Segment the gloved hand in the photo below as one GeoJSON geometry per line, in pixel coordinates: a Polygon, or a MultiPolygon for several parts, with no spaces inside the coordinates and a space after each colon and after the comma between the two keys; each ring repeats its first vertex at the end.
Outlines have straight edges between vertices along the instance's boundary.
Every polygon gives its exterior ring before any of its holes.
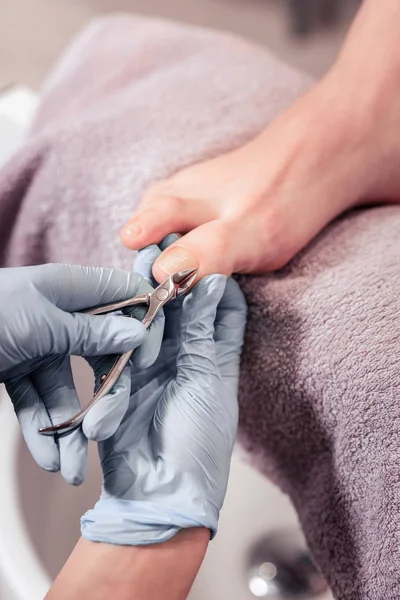
{"type": "MultiPolygon", "coordinates": [[[[237,399],[240,355],[246,318],[246,305],[242,294],[236,282],[221,275],[214,275],[200,281],[182,301],[177,300],[164,307],[166,322],[162,347],[157,361],[147,370],[132,369],[132,393],[129,408],[119,428],[113,436],[99,444],[104,483],[101,498],[94,508],[86,513],[81,520],[82,535],[88,540],[127,545],[141,545],[162,542],[171,538],[179,529],[200,526],[208,528],[215,534],[220,510],[225,496],[232,452],[237,430],[238,412],[237,399]]],[[[151,278],[151,266],[161,252],[155,245],[140,252],[136,268],[143,275],[151,278]]]]}
{"type": "MultiPolygon", "coordinates": [[[[148,367],[157,357],[163,335],[163,316],[156,320],[148,333],[138,320],[120,316],[91,316],[72,312],[89,307],[116,301],[151,291],[151,286],[137,274],[107,269],[52,264],[31,267],[0,269],[0,382],[4,382],[14,406],[26,442],[36,462],[46,470],[59,471],[68,482],[78,484],[83,481],[86,471],[87,439],[84,432],[97,439],[102,439],[116,430],[128,407],[130,381],[126,377],[118,382],[113,391],[98,404],[94,413],[89,412],[84,421],[83,430],[79,429],[67,436],[56,439],[38,434],[39,428],[59,423],[79,411],[80,407],[72,376],[69,355],[92,357],[125,352],[143,344],[134,356],[137,366],[148,367]]],[[[95,370],[101,367],[103,359],[89,358],[95,370]]]]}

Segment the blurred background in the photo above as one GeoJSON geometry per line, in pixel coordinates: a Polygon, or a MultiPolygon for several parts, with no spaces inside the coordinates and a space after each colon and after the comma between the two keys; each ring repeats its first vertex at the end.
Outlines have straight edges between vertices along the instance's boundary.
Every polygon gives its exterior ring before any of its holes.
{"type": "Polygon", "coordinates": [[[317,77],[323,74],[333,61],[350,21],[356,10],[360,0],[0,0],[0,90],[11,84],[22,83],[37,89],[46,73],[62,50],[76,32],[89,20],[104,13],[116,11],[126,11],[159,16],[204,26],[227,30],[239,34],[271,48],[284,59],[317,77]]]}

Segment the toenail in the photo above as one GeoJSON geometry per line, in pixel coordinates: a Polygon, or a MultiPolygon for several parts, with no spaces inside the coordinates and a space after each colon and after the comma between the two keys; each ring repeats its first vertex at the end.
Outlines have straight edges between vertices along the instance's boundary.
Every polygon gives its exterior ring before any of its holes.
{"type": "Polygon", "coordinates": [[[131,222],[133,223],[129,223],[123,227],[123,233],[131,237],[137,237],[142,233],[142,229],[141,225],[131,222]]]}
{"type": "Polygon", "coordinates": [[[170,250],[165,251],[155,263],[156,266],[166,274],[168,274],[185,269],[198,267],[198,261],[193,253],[185,248],[178,246],[176,246],[170,250]]]}

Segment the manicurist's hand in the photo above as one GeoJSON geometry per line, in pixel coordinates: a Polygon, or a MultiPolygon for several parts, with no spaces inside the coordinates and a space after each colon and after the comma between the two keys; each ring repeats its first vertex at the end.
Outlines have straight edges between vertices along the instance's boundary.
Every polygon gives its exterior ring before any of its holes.
{"type": "Polygon", "coordinates": [[[36,462],[48,471],[60,471],[68,483],[79,484],[84,480],[86,469],[87,436],[100,440],[114,432],[128,407],[130,379],[123,376],[112,392],[101,401],[85,418],[83,428],[56,440],[38,433],[39,428],[57,424],[79,411],[80,407],[72,376],[69,355],[88,357],[96,373],[106,359],[102,356],[126,352],[142,345],[135,356],[136,364],[142,367],[149,366],[157,357],[161,342],[163,329],[163,317],[155,321],[149,334],[139,320],[119,316],[91,316],[74,312],[85,308],[125,299],[151,290],[150,285],[138,274],[99,268],[52,264],[40,266],[0,269],[0,382],[4,382],[15,409],[26,442],[36,462]]]}
{"type": "MultiPolygon", "coordinates": [[[[243,296],[236,282],[221,275],[212,275],[200,281],[182,301],[176,300],[165,307],[165,333],[159,357],[149,369],[132,369],[131,394],[129,408],[119,428],[113,436],[99,444],[104,483],[100,502],[82,518],[82,536],[88,540],[135,546],[166,542],[183,529],[206,528],[214,535],[217,529],[219,513],[225,497],[232,452],[237,430],[239,364],[246,317],[246,308],[243,296]]],[[[150,246],[140,253],[136,268],[145,278],[150,278],[152,265],[161,252],[157,246],[150,246]]]]}

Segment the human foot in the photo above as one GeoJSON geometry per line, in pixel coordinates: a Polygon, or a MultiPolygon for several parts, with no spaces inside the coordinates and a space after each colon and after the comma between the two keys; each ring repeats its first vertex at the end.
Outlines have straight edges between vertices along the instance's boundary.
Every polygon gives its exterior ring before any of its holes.
{"type": "Polygon", "coordinates": [[[167,180],[153,186],[144,196],[138,210],[121,231],[122,242],[129,248],[138,249],[151,243],[157,243],[170,232],[178,232],[184,235],[164,252],[152,270],[159,282],[167,273],[191,266],[200,266],[199,277],[215,272],[229,275],[233,272],[259,273],[278,269],[284,265],[320,231],[327,223],[357,200],[362,193],[361,178],[353,175],[362,171],[362,154],[354,151],[359,133],[355,132],[353,138],[347,130],[345,137],[331,119],[326,101],[318,98],[319,91],[315,90],[303,98],[258,137],[244,147],[215,159],[186,168],[167,180]]]}
{"type": "MultiPolygon", "coordinates": [[[[283,266],[336,216],[354,205],[379,200],[399,201],[400,195],[400,152],[398,142],[400,128],[399,85],[400,57],[396,25],[397,21],[373,2],[366,2],[355,22],[337,62],[325,78],[250,143],[240,149],[181,171],[169,179],[154,186],[145,194],[137,211],[121,231],[121,239],[128,248],[138,249],[151,243],[158,243],[167,233],[178,232],[184,235],[165,251],[154,265],[153,274],[159,282],[167,273],[183,268],[199,266],[199,277],[215,272],[229,275],[233,272],[259,273],[278,269],[283,266]],[[381,60],[370,61],[366,59],[365,39],[375,39],[381,60]],[[385,45],[377,43],[385,38],[385,45]]],[[[400,3],[397,9],[400,17],[400,3]]]]}

